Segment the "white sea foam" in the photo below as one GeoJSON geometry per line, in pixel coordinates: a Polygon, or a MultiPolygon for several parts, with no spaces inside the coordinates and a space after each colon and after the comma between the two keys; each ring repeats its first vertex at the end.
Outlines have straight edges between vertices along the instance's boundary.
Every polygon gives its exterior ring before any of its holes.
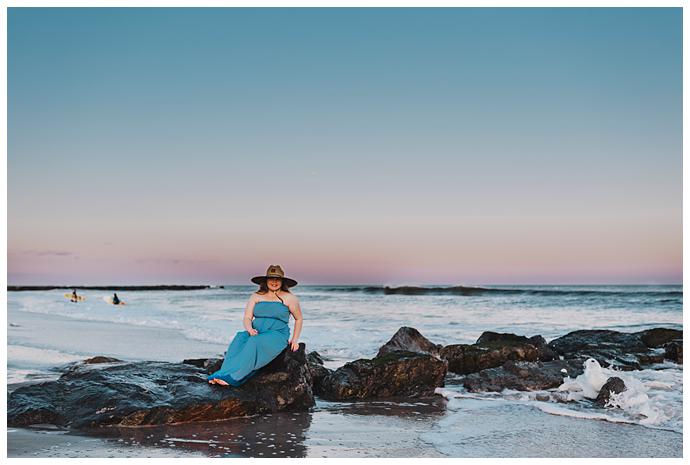
{"type": "Polygon", "coordinates": [[[161,441],[172,442],[190,443],[211,444],[217,444],[221,443],[219,441],[209,440],[192,439],[184,438],[165,438],[161,441]]]}
{"type": "Polygon", "coordinates": [[[7,349],[8,368],[7,377],[7,383],[10,384],[20,383],[32,379],[39,379],[44,380],[58,377],[58,373],[52,373],[48,372],[51,368],[84,359],[84,355],[63,352],[58,350],[27,346],[20,345],[8,344],[7,349]]]}
{"type": "Polygon", "coordinates": [[[68,363],[84,359],[84,355],[66,353],[57,350],[9,344],[7,347],[7,354],[8,362],[15,366],[19,366],[23,367],[30,366],[46,366],[50,367],[68,363]]]}
{"type": "Polygon", "coordinates": [[[452,401],[447,405],[450,410],[462,408],[462,399],[522,403],[533,406],[546,413],[583,419],[603,420],[618,423],[628,423],[682,432],[682,368],[678,364],[675,369],[661,370],[649,369],[627,372],[601,367],[590,362],[582,375],[573,380],[566,379],[562,385],[555,389],[539,391],[518,391],[506,389],[501,392],[469,393],[461,385],[450,388],[436,388],[435,393],[452,401]],[[591,399],[597,398],[592,390],[612,376],[620,377],[626,385],[626,390],[618,394],[612,394],[609,401],[604,408],[593,407],[591,399]]]}
{"type": "Polygon", "coordinates": [[[634,420],[612,416],[606,413],[606,411],[586,411],[569,409],[561,405],[555,404],[542,403],[534,405],[542,411],[549,414],[565,416],[576,418],[608,421],[616,423],[636,423],[634,420]]]}
{"type": "Polygon", "coordinates": [[[592,358],[588,358],[584,363],[585,369],[583,373],[573,380],[567,375],[563,383],[558,388],[559,391],[568,391],[568,400],[596,399],[602,387],[610,376],[612,376],[612,370],[608,370],[600,366],[599,362],[592,358]]]}
{"type": "MultiPolygon", "coordinates": [[[[7,381],[8,385],[10,384],[21,383],[26,381],[30,378],[43,375],[43,377],[49,377],[40,370],[18,369],[8,369],[7,381]]],[[[55,374],[54,377],[58,377],[55,374]]]]}

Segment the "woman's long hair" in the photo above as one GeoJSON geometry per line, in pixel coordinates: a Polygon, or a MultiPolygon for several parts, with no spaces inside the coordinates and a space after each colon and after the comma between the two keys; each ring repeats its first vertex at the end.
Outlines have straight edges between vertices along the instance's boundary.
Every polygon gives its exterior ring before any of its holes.
{"type": "MultiPolygon", "coordinates": [[[[259,290],[255,292],[259,294],[265,294],[269,291],[268,290],[266,279],[264,279],[259,285],[259,290]]],[[[281,286],[280,290],[290,293],[289,289],[287,285],[286,281],[281,279],[281,286]]],[[[280,296],[276,294],[276,295],[283,305],[284,303],[283,299],[280,296]]]]}

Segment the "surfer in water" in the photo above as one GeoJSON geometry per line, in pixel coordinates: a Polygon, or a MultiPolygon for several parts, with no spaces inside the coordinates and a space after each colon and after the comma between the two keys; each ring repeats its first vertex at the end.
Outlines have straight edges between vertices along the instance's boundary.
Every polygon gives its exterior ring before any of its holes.
{"type": "Polygon", "coordinates": [[[120,300],[115,292],[114,295],[112,299],[112,303],[115,305],[119,305],[120,304],[120,300]]]}
{"type": "Polygon", "coordinates": [[[73,289],[73,292],[70,301],[73,302],[78,302],[78,297],[76,289],[73,289]]]}

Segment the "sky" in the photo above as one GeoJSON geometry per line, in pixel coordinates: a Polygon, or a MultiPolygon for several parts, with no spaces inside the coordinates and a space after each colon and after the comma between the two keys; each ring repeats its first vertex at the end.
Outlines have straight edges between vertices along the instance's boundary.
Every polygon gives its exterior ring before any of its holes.
{"type": "Polygon", "coordinates": [[[276,263],[300,283],[419,284],[682,284],[682,8],[412,8],[408,9],[208,8],[8,8],[8,284],[243,284],[276,263]]]}

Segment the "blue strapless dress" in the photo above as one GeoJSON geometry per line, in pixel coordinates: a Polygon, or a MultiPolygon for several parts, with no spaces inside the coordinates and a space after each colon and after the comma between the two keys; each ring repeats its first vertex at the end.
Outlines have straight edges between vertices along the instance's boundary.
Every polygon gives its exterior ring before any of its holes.
{"type": "Polygon", "coordinates": [[[252,327],[258,331],[258,335],[252,336],[246,330],[237,332],[226,351],[224,361],[220,369],[208,376],[207,380],[218,378],[233,386],[239,386],[255,375],[260,368],[268,364],[286,348],[290,339],[289,318],[289,308],[280,301],[261,301],[256,304],[253,311],[254,317],[252,327]]]}

